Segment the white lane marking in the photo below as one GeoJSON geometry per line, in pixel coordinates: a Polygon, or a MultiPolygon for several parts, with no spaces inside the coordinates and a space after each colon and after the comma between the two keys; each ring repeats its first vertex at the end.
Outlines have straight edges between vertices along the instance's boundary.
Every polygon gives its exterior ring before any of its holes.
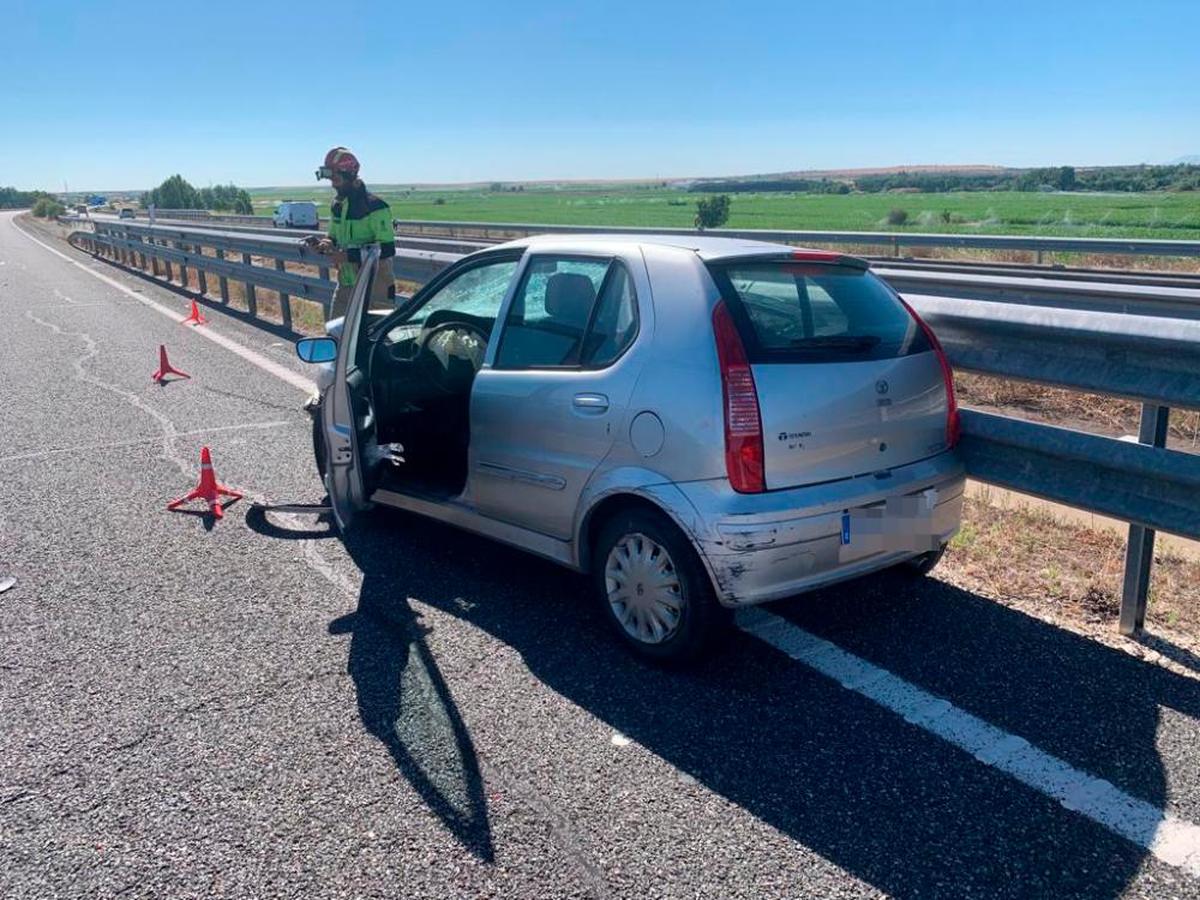
{"type": "MultiPolygon", "coordinates": [[[[266,372],[310,395],[315,391],[315,384],[309,379],[217,332],[207,329],[189,329],[192,333],[202,336],[235,354],[266,372]]],[[[14,216],[10,221],[14,228],[25,237],[74,266],[118,290],[177,323],[183,322],[186,316],[156,302],[113,279],[84,265],[33,236],[18,225],[14,216]]]]}
{"type": "MultiPolygon", "coordinates": [[[[104,443],[57,448],[0,457],[0,464],[10,462],[70,453],[76,453],[133,447],[160,441],[161,437],[147,437],[118,442],[104,443]]],[[[250,423],[199,429],[183,432],[176,432],[171,435],[172,439],[192,437],[202,437],[216,433],[252,430],[266,430],[295,424],[295,421],[280,420],[262,423],[250,423]]]]}
{"type": "Polygon", "coordinates": [[[611,735],[610,742],[611,744],[617,747],[628,747],[632,742],[630,738],[619,732],[615,732],[611,735]]]}
{"type": "Polygon", "coordinates": [[[921,728],[959,748],[1079,814],[1141,846],[1162,861],[1200,877],[1200,827],[1126,793],[1109,782],[1075,768],[1068,763],[922,689],[765,610],[756,608],[739,611],[736,622],[743,630],[921,728]]]}

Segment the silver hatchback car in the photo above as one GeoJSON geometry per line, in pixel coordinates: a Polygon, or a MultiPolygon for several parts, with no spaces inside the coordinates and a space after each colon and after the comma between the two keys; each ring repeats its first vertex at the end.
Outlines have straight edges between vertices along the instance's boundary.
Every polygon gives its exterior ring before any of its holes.
{"type": "Polygon", "coordinates": [[[835,253],[723,238],[641,235],[563,236],[525,239],[469,255],[443,272],[400,308],[379,313],[366,307],[379,250],[364,253],[363,274],[343,320],[330,324],[330,337],[298,341],[300,358],[323,364],[314,412],[314,450],[340,527],[374,503],[408,510],[502,541],[591,575],[596,598],[622,640],[645,657],[673,661],[699,655],[733,608],[786,597],[897,564],[922,574],[932,568],[960,523],[965,471],[954,450],[959,428],[951,371],[935,337],[910,307],[860,260],[835,253]]]}

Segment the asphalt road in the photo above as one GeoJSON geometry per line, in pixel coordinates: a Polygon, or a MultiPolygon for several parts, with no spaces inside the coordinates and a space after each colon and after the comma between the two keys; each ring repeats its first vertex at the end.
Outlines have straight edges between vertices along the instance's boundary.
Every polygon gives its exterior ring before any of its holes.
{"type": "MultiPolygon", "coordinates": [[[[606,633],[579,577],[527,556],[416,518],[379,512],[341,539],[303,517],[256,517],[242,501],[219,522],[163,509],[196,482],[200,446],[210,445],[220,479],[257,499],[319,500],[298,376],[307,377],[286,339],[210,310],[209,330],[285,367],[292,384],[85,271],[93,270],[183,317],[180,295],[58,245],[82,270],[31,241],[3,214],[0,227],[0,573],[18,580],[0,599],[0,893],[4,897],[1042,897],[1200,897],[1197,870],[1062,803],[753,635],[736,631],[705,668],[663,672],[631,660],[606,633]],[[160,342],[192,380],[152,385],[160,342]]],[[[886,576],[772,606],[772,613],[1111,786],[1122,796],[1186,822],[1200,821],[1200,683],[1037,621],[934,578],[918,584],[886,576]]]]}

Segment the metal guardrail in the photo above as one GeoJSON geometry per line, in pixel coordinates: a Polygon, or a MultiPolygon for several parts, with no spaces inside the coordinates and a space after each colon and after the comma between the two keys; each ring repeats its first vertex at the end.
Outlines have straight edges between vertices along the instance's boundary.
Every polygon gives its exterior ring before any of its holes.
{"type": "MultiPolygon", "coordinates": [[[[1130,525],[1120,623],[1123,633],[1138,631],[1144,622],[1156,529],[1200,540],[1200,456],[1165,448],[1170,407],[1200,409],[1200,291],[1159,285],[1112,284],[952,272],[917,272],[879,268],[938,334],[954,368],[1132,399],[1143,404],[1139,444],[974,410],[964,410],[962,451],[969,473],[976,479],[1127,521],[1130,525]]],[[[173,265],[197,268],[202,274],[207,271],[221,278],[223,300],[227,278],[284,292],[328,302],[333,283],[281,270],[285,260],[319,265],[322,260],[296,237],[103,220],[94,222],[95,234],[79,232],[72,236],[109,256],[147,268],[147,258],[173,265]],[[254,255],[275,260],[275,268],[251,265],[254,255]],[[243,257],[240,264],[221,257],[230,253],[243,257]],[[200,246],[214,250],[214,256],[198,253],[200,246]]],[[[462,256],[455,253],[397,249],[398,275],[421,283],[462,256]]]]}
{"type": "Polygon", "coordinates": [[[1115,281],[1059,279],[1047,274],[996,275],[985,272],[939,271],[935,269],[893,268],[887,263],[881,263],[871,268],[901,293],[927,294],[1007,304],[1147,316],[1182,317],[1186,318],[1200,315],[1200,282],[1190,286],[1156,284],[1154,277],[1148,275],[1144,283],[1138,283],[1130,276],[1115,281]]]}
{"type": "MultiPolygon", "coordinates": [[[[163,209],[156,210],[155,223],[162,221],[194,221],[199,224],[206,224],[216,227],[223,225],[255,226],[269,228],[273,226],[272,217],[247,214],[240,214],[213,210],[163,209]]],[[[138,208],[134,210],[134,215],[137,220],[149,220],[149,209],[138,208]]],[[[319,220],[323,228],[328,224],[328,218],[319,220]]]]}
{"type": "MultiPolygon", "coordinates": [[[[1030,251],[1038,255],[1048,252],[1200,257],[1200,241],[988,235],[973,235],[920,233],[791,230],[714,229],[703,233],[710,236],[727,237],[791,244],[809,243],[813,244],[890,247],[896,257],[904,247],[927,247],[1030,251]]],[[[550,233],[575,234],[665,234],[695,237],[697,233],[694,229],[638,227],[597,226],[407,220],[393,222],[398,229],[417,234],[446,235],[453,237],[520,237],[550,233]]]]}
{"type": "Polygon", "coordinates": [[[1200,540],[1200,456],[1165,448],[1170,407],[1200,409],[1200,308],[1193,307],[1189,319],[1000,303],[906,293],[905,297],[936,332],[954,368],[1137,400],[1143,403],[1138,443],[979,411],[964,409],[962,452],[969,474],[975,479],[1130,522],[1119,626],[1122,633],[1133,634],[1144,626],[1156,529],[1200,540]]]}
{"type": "MultiPolygon", "coordinates": [[[[101,218],[92,220],[93,232],[79,231],[71,235],[72,243],[126,265],[173,279],[178,268],[180,283],[188,284],[187,269],[196,270],[201,294],[208,293],[207,274],[218,277],[221,302],[229,303],[228,281],[242,282],[249,315],[258,318],[257,289],[271,290],[279,294],[282,324],[288,328],[294,327],[290,299],[297,298],[320,303],[327,315],[337,286],[331,279],[329,260],[305,244],[303,238],[287,233],[276,235],[214,229],[176,223],[148,225],[138,221],[101,218]],[[315,270],[315,274],[287,270],[287,263],[298,263],[315,270]]],[[[397,250],[392,273],[401,280],[423,283],[459,257],[435,251],[403,248],[397,250]]]]}
{"type": "Polygon", "coordinates": [[[266,289],[279,293],[281,323],[290,330],[293,326],[291,300],[293,296],[319,303],[328,311],[336,288],[329,276],[328,260],[295,238],[279,238],[191,227],[149,225],[127,220],[95,219],[92,232],[81,231],[70,234],[71,243],[125,265],[147,271],[156,276],[163,275],[169,283],[174,280],[174,268],[178,269],[180,284],[188,285],[187,269],[195,269],[201,294],[208,293],[207,275],[218,277],[220,301],[229,304],[229,281],[236,281],[244,284],[244,296],[249,316],[259,317],[257,289],[266,289]],[[287,271],[288,260],[317,268],[315,275],[287,271]],[[255,264],[255,257],[270,260],[271,267],[255,264]]]}

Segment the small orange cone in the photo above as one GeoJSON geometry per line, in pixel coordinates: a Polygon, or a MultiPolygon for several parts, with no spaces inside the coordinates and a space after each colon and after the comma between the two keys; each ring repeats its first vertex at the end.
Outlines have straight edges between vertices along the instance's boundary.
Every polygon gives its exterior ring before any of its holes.
{"type": "Polygon", "coordinates": [[[207,320],[201,313],[196,301],[193,299],[191,305],[191,310],[189,316],[182,320],[181,324],[188,324],[199,325],[206,324],[207,320]]]}
{"type": "Polygon", "coordinates": [[[218,519],[224,517],[220,498],[224,496],[233,499],[239,499],[243,497],[242,493],[228,488],[217,481],[213,467],[209,448],[206,446],[201,448],[201,471],[198,486],[186,495],[170,502],[167,506],[167,510],[174,510],[185,503],[198,499],[205,500],[213,516],[218,519]]]}
{"type": "Polygon", "coordinates": [[[161,384],[166,382],[166,375],[175,375],[184,378],[192,377],[186,373],[176,369],[169,363],[166,350],[164,345],[160,345],[159,352],[159,368],[152,376],[152,380],[161,384]]]}

